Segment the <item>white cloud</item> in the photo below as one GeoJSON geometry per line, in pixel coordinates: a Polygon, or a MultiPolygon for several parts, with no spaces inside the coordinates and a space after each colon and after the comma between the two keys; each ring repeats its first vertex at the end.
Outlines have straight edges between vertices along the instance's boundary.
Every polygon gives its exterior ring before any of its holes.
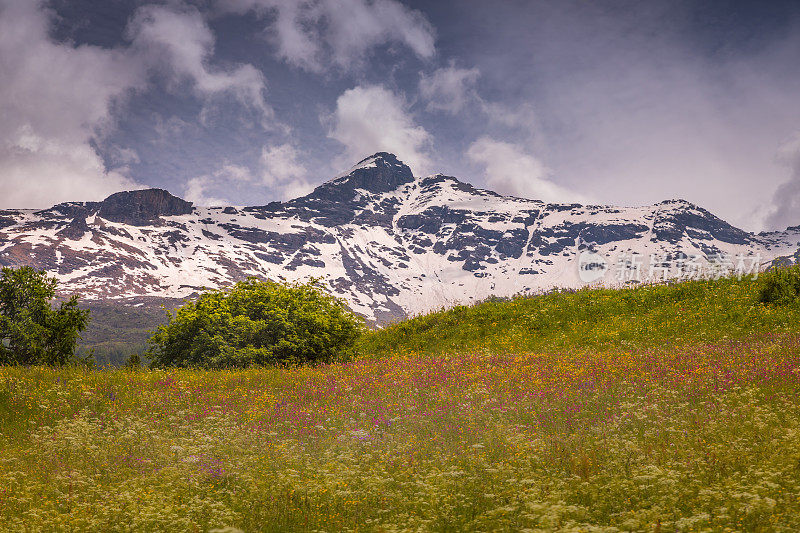
{"type": "Polygon", "coordinates": [[[215,187],[216,183],[213,177],[208,175],[203,175],[188,180],[185,188],[184,199],[192,202],[197,206],[221,206],[232,205],[229,201],[225,199],[213,196],[208,193],[209,189],[215,187]]]}
{"type": "Polygon", "coordinates": [[[91,143],[97,132],[112,126],[112,105],[123,98],[132,90],[144,86],[143,65],[126,51],[55,43],[49,36],[51,13],[42,9],[40,2],[32,0],[0,0],[0,140],[0,207],[46,207],[58,202],[74,200],[99,200],[114,192],[140,187],[120,169],[108,169],[91,143]]]}
{"type": "MultiPolygon", "coordinates": [[[[188,80],[192,93],[207,103],[226,94],[256,112],[265,127],[284,127],[275,121],[273,111],[264,98],[265,81],[261,72],[248,63],[220,69],[211,64],[215,44],[214,36],[201,14],[193,8],[155,5],[141,7],[130,22],[127,30],[133,44],[128,48],[107,49],[95,46],[53,42],[49,34],[52,14],[37,0],[0,0],[0,181],[0,207],[46,207],[58,202],[80,199],[97,200],[119,190],[141,188],[138,183],[128,177],[128,165],[138,163],[138,155],[128,148],[105,144],[105,134],[114,128],[114,109],[132,90],[147,89],[150,73],[165,73],[176,91],[188,80]],[[96,149],[105,145],[109,163],[105,162],[96,149]]],[[[189,191],[196,199],[220,200],[203,196],[202,191],[224,177],[212,175],[195,179],[189,191]]]]}
{"type": "Polygon", "coordinates": [[[184,191],[184,198],[200,206],[221,206],[232,205],[229,200],[214,195],[212,191],[229,190],[242,184],[253,181],[253,175],[249,168],[237,164],[226,163],[212,173],[194,177],[187,181],[184,191]]]}
{"type": "Polygon", "coordinates": [[[396,0],[220,0],[216,3],[220,9],[242,14],[253,11],[259,16],[270,19],[266,30],[270,39],[276,48],[278,57],[293,65],[315,72],[325,71],[330,63],[346,71],[361,65],[371,49],[382,45],[398,43],[410,48],[418,57],[431,58],[435,52],[433,28],[421,12],[407,8],[396,0]]]}
{"type": "Polygon", "coordinates": [[[796,132],[794,136],[781,145],[778,151],[777,158],[779,163],[789,168],[791,172],[789,180],[779,186],[773,197],[773,209],[766,219],[767,228],[784,229],[789,226],[795,226],[800,224],[800,132],[796,132]]]}
{"type": "Polygon", "coordinates": [[[421,75],[419,86],[420,93],[428,102],[428,110],[439,110],[454,114],[460,112],[471,98],[476,97],[474,86],[479,76],[479,70],[475,68],[469,69],[463,69],[456,67],[452,63],[447,67],[438,69],[429,76],[421,75]]]}
{"type": "Polygon", "coordinates": [[[481,109],[491,123],[503,126],[523,133],[532,136],[537,132],[536,115],[531,104],[525,103],[514,106],[498,102],[488,102],[481,99],[481,109]]]}
{"type": "Polygon", "coordinates": [[[226,163],[213,172],[191,178],[186,183],[184,191],[185,198],[200,206],[210,206],[233,205],[224,195],[235,190],[240,192],[242,186],[247,184],[251,190],[254,184],[263,184],[271,189],[271,196],[286,200],[307,194],[314,188],[307,180],[308,170],[299,160],[299,153],[290,143],[271,146],[264,146],[254,171],[249,167],[230,163],[226,163]]]}
{"type": "Polygon", "coordinates": [[[135,164],[141,161],[137,152],[130,148],[121,147],[116,145],[111,145],[108,149],[108,155],[114,163],[122,165],[135,164]]]}
{"type": "Polygon", "coordinates": [[[227,182],[238,182],[240,183],[253,181],[252,173],[249,168],[241,165],[231,164],[229,163],[224,165],[218,170],[214,174],[216,178],[225,180],[227,182]]]}
{"type": "Polygon", "coordinates": [[[584,198],[553,183],[549,178],[550,172],[540,160],[529,154],[520,146],[486,137],[482,137],[470,145],[466,154],[472,161],[485,167],[487,185],[493,190],[501,193],[550,202],[583,202],[584,198]]]}
{"type": "Polygon", "coordinates": [[[196,126],[176,116],[165,119],[159,114],[154,114],[153,120],[154,120],[153,130],[157,135],[153,141],[155,144],[164,143],[184,135],[193,130],[196,126]]]}
{"type": "Polygon", "coordinates": [[[184,7],[177,8],[158,5],[147,5],[138,9],[127,30],[135,48],[147,58],[149,63],[158,67],[172,77],[172,83],[176,86],[187,79],[198,97],[206,99],[227,95],[233,96],[242,104],[256,111],[260,116],[262,125],[266,128],[275,127],[273,110],[264,98],[265,80],[261,72],[250,64],[240,64],[228,69],[211,66],[210,61],[214,52],[215,38],[202,14],[194,8],[184,7]]]}
{"type": "MultiPolygon", "coordinates": [[[[626,10],[610,10],[607,2],[564,1],[560,2],[530,2],[531,9],[485,10],[494,25],[505,28],[503,37],[476,35],[471,59],[479,67],[487,88],[501,88],[488,96],[505,103],[521,94],[536,106],[539,137],[529,152],[541,155],[560,179],[605,204],[642,205],[680,196],[705,207],[728,222],[748,230],[764,229],[763,207],[772,205],[774,190],[787,178],[786,168],[775,161],[775,147],[800,125],[799,78],[796,59],[800,44],[800,27],[792,17],[742,33],[742,18],[731,16],[711,33],[686,24],[697,14],[697,2],[626,2],[626,10]]],[[[799,216],[786,223],[800,224],[799,216]]]]}
{"type": "Polygon", "coordinates": [[[346,151],[340,163],[345,166],[375,152],[384,151],[393,153],[410,166],[416,175],[423,174],[431,168],[427,149],[431,142],[431,136],[424,128],[415,124],[403,98],[380,86],[360,86],[344,92],[337,100],[335,112],[330,119],[332,126],[329,132],[329,136],[345,145],[346,151]]]}
{"type": "Polygon", "coordinates": [[[274,188],[282,199],[287,199],[301,196],[310,192],[313,188],[307,180],[308,171],[304,165],[298,161],[299,154],[291,144],[286,143],[280,145],[263,147],[261,159],[263,183],[274,188]]]}

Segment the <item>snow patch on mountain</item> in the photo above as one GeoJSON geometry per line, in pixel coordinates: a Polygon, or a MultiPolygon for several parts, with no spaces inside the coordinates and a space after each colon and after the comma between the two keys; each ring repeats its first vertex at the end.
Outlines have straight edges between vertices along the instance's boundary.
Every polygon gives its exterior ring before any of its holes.
{"type": "MultiPolygon", "coordinates": [[[[346,299],[355,311],[378,323],[443,307],[557,287],[582,287],[578,257],[587,250],[607,259],[612,266],[621,255],[642,257],[646,271],[652,257],[693,258],[706,266],[719,255],[757,257],[761,269],[777,258],[792,258],[800,245],[800,227],[755,235],[736,229],[702,208],[681,199],[640,207],[589,206],[551,203],[499,195],[441,174],[417,178],[393,154],[379,153],[360,161],[346,174],[324,183],[307,196],[285,202],[251,207],[196,207],[159,189],[118,193],[103,202],[69,202],[43,211],[9,210],[0,212],[0,266],[31,265],[49,271],[60,280],[61,291],[99,299],[150,296],[184,298],[208,288],[223,287],[250,276],[293,282],[317,277],[333,293],[346,299]]],[[[599,283],[620,284],[611,267],[599,283]]]]}

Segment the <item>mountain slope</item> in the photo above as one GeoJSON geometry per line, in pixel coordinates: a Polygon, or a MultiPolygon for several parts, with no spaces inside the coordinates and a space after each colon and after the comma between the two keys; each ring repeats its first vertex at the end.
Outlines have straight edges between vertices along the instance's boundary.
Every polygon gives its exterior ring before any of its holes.
{"type": "Polygon", "coordinates": [[[146,296],[185,298],[206,287],[221,287],[251,275],[295,281],[317,276],[334,293],[347,299],[354,310],[379,323],[459,303],[469,303],[494,295],[505,296],[550,288],[583,286],[586,275],[584,257],[605,258],[604,270],[587,273],[598,283],[615,284],[626,280],[614,267],[625,258],[640,258],[639,273],[646,277],[681,275],[680,271],[661,268],[663,261],[691,261],[696,268],[705,268],[718,256],[755,258],[759,266],[797,251],[800,229],[754,235],[735,228],[705,210],[680,199],[642,207],[583,206],[575,204],[551,204],[496,194],[440,174],[418,178],[392,154],[378,153],[359,162],[349,173],[322,184],[307,196],[266,206],[212,208],[196,207],[159,189],[116,193],[102,202],[64,203],[43,211],[11,210],[0,212],[0,266],[29,264],[50,271],[59,278],[63,292],[78,292],[88,299],[128,298],[146,296]]]}

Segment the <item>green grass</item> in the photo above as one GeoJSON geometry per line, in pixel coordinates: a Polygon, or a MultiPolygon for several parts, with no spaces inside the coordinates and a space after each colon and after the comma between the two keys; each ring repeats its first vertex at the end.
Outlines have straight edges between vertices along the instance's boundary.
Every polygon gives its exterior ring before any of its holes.
{"type": "Polygon", "coordinates": [[[702,531],[795,532],[800,524],[800,306],[759,304],[762,280],[746,279],[557,294],[485,304],[432,314],[370,334],[360,344],[365,357],[352,362],[301,368],[257,368],[240,371],[0,368],[0,522],[9,531],[210,531],[225,527],[243,531],[460,532],[679,532],[702,531]]]}
{"type": "Polygon", "coordinates": [[[648,347],[712,342],[763,333],[796,332],[800,323],[800,306],[797,302],[783,306],[765,305],[758,300],[762,284],[777,274],[765,273],[759,278],[707,280],[619,289],[587,289],[503,300],[492,300],[469,307],[461,306],[410,319],[371,333],[361,340],[360,352],[366,356],[380,356],[394,354],[438,354],[481,350],[497,353],[589,349],[601,350],[615,348],[644,349],[648,347]]]}

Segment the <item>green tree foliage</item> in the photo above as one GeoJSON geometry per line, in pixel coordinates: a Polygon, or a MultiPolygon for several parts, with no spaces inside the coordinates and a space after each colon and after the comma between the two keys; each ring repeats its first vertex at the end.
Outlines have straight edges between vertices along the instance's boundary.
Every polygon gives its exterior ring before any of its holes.
{"type": "Polygon", "coordinates": [[[126,360],[123,365],[123,367],[129,369],[133,370],[141,368],[141,356],[137,353],[132,353],[126,360]]]}
{"type": "Polygon", "coordinates": [[[151,339],[149,354],[154,366],[196,366],[210,368],[245,367],[255,365],[302,364],[312,362],[329,362],[350,352],[363,329],[362,320],[350,312],[342,301],[323,292],[314,282],[285,284],[251,278],[236,284],[231,290],[218,290],[205,293],[195,302],[190,302],[169,315],[169,322],[159,327],[151,339]]]}
{"type": "Polygon", "coordinates": [[[89,319],[89,311],[78,309],[77,295],[62,303],[58,309],[51,307],[51,301],[55,295],[57,283],[56,278],[48,278],[45,272],[25,266],[16,269],[5,267],[0,275],[0,364],[49,365],[62,365],[75,360],[75,350],[79,335],[86,327],[89,319]]]}
{"type": "Polygon", "coordinates": [[[794,266],[776,268],[766,273],[764,276],[759,296],[760,301],[767,304],[786,305],[800,300],[800,267],[794,266]]]}

